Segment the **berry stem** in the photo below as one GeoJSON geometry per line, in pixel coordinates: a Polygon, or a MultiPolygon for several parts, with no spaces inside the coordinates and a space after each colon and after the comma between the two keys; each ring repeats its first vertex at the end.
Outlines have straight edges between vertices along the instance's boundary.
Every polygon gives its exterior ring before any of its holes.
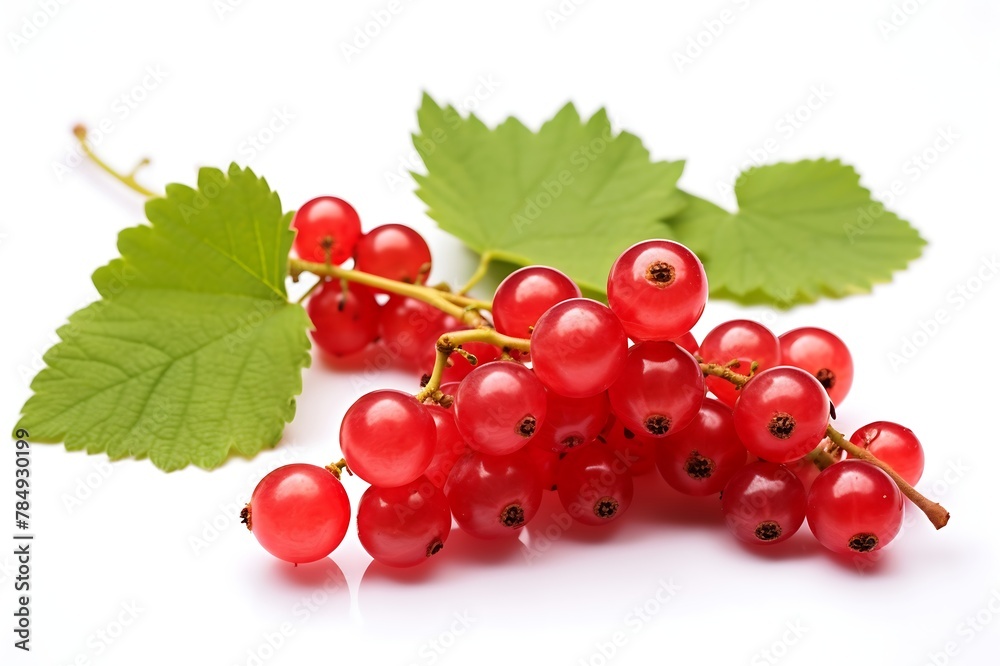
{"type": "Polygon", "coordinates": [[[87,129],[81,123],[73,127],[73,132],[79,143],[84,154],[100,168],[126,186],[136,192],[148,198],[153,198],[161,196],[138,183],[135,176],[139,169],[149,163],[149,159],[142,159],[131,172],[126,174],[119,171],[109,165],[95,153],[87,141],[87,129]]]}
{"type": "Polygon", "coordinates": [[[469,292],[486,274],[490,264],[494,258],[492,252],[486,251],[481,256],[478,266],[464,286],[456,293],[462,297],[469,292]]]}
{"type": "Polygon", "coordinates": [[[516,350],[527,352],[530,348],[530,340],[512,337],[499,333],[494,329],[487,327],[481,327],[468,330],[456,331],[442,335],[437,342],[437,354],[433,371],[423,389],[416,395],[416,399],[421,402],[428,400],[436,401],[441,397],[438,395],[442,377],[450,355],[463,344],[470,342],[484,342],[498,347],[505,351],[516,350]]]}
{"type": "Polygon", "coordinates": [[[346,471],[349,475],[353,476],[353,472],[348,468],[346,459],[342,458],[338,461],[325,466],[325,469],[335,476],[339,480],[343,471],[346,471]]]}
{"type": "Polygon", "coordinates": [[[309,272],[319,276],[331,277],[361,284],[419,300],[435,307],[472,327],[484,326],[486,323],[475,307],[460,305],[449,300],[445,293],[431,287],[397,281],[351,269],[333,265],[306,261],[292,257],[289,262],[289,273],[293,279],[297,279],[302,272],[309,272]]]}
{"type": "Polygon", "coordinates": [[[460,305],[465,308],[483,311],[492,311],[493,306],[492,302],[488,301],[471,298],[458,293],[453,293],[449,291],[445,291],[436,289],[441,295],[445,299],[457,305],[460,305]]]}
{"type": "Polygon", "coordinates": [[[815,449],[805,456],[809,460],[821,471],[837,462],[838,458],[835,458],[834,456],[822,443],[815,449]]]}
{"type": "MultiPolygon", "coordinates": [[[[852,443],[841,433],[834,428],[832,424],[827,424],[826,435],[832,443],[843,449],[856,458],[866,461],[880,468],[892,478],[903,494],[925,513],[936,529],[940,529],[948,523],[950,516],[949,512],[942,506],[924,496],[906,481],[888,465],[866,450],[852,443]]],[[[742,387],[751,379],[747,376],[736,373],[724,365],[705,363],[700,363],[702,371],[705,375],[710,375],[726,379],[738,387],[742,387]]]]}

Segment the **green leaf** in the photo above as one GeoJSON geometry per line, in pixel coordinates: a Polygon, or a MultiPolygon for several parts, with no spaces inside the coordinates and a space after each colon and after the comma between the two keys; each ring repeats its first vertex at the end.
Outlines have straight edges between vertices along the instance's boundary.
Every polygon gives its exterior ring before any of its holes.
{"type": "Polygon", "coordinates": [[[735,188],[739,210],[733,214],[703,199],[687,194],[687,205],[680,214],[669,220],[675,239],[691,247],[704,261],[713,295],[747,303],[764,302],[786,307],[828,296],[838,297],[870,291],[875,283],[890,281],[894,271],[905,268],[909,261],[919,257],[925,242],[914,228],[872,198],[870,192],[861,186],[856,170],[835,160],[809,160],[753,168],[741,175],[735,188]]]}
{"type": "Polygon", "coordinates": [[[277,195],[251,171],[232,165],[227,175],[216,169],[201,169],[198,191],[182,185],[169,185],[166,198],[149,200],[145,211],[151,224],[123,230],[117,243],[122,256],[96,271],[92,279],[102,299],[73,314],[58,333],[61,340],[43,356],[47,366],[36,376],[18,428],[27,429],[34,441],[65,442],[66,449],[108,453],[111,458],[146,457],[163,470],[175,470],[193,464],[205,468],[217,467],[233,452],[248,456],[276,443],[295,410],[294,396],[301,392],[301,370],[309,364],[308,318],[301,306],[287,302],[284,283],[293,235],[277,195]]]}
{"type": "Polygon", "coordinates": [[[441,108],[426,94],[418,114],[420,133],[412,139],[427,168],[427,175],[413,174],[419,186],[416,194],[429,206],[429,215],[446,231],[454,234],[479,254],[520,265],[544,264],[559,268],[584,287],[603,294],[610,265],[622,251],[634,242],[670,233],[662,220],[679,211],[684,202],[675,185],[683,169],[683,162],[653,162],[638,137],[626,132],[615,134],[603,109],[584,122],[573,105],[569,103],[535,133],[513,117],[491,130],[473,115],[464,118],[452,107],[441,108]]]}

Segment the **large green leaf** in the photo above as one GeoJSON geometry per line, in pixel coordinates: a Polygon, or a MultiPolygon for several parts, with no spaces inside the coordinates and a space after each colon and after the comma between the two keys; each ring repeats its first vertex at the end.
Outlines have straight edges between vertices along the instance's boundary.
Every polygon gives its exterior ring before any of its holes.
{"type": "Polygon", "coordinates": [[[870,291],[874,283],[890,281],[894,271],[904,269],[910,261],[920,256],[924,241],[913,227],[873,199],[869,191],[859,184],[859,177],[854,169],[835,160],[811,160],[752,168],[739,177],[735,190],[740,209],[733,214],[707,201],[687,194],[686,208],[669,220],[675,239],[691,247],[704,261],[713,295],[731,298],[744,302],[768,302],[783,306],[814,301],[823,296],[842,296],[870,291]]]}
{"type": "Polygon", "coordinates": [[[560,268],[584,287],[603,293],[610,265],[623,250],[634,242],[670,233],[663,219],[679,211],[684,201],[674,186],[683,169],[683,162],[653,162],[637,136],[624,132],[615,134],[603,109],[584,122],[570,103],[534,133],[513,117],[491,130],[473,115],[462,117],[453,107],[442,108],[425,94],[418,116],[420,134],[412,137],[427,169],[427,175],[414,174],[420,198],[429,206],[429,215],[478,253],[520,265],[544,264],[560,268]]]}
{"type": "Polygon", "coordinates": [[[227,175],[217,169],[201,169],[197,191],[182,185],[168,186],[166,198],[149,200],[145,208],[150,224],[123,230],[117,243],[122,256],[94,273],[93,281],[102,299],[75,313],[58,332],[61,340],[44,355],[46,366],[31,383],[34,394],[25,405],[19,427],[29,431],[33,441],[64,442],[67,449],[107,453],[111,458],[148,457],[161,469],[173,470],[192,464],[206,468],[218,467],[233,451],[248,456],[276,443],[295,410],[295,397],[301,390],[301,369],[309,364],[308,318],[300,305],[288,303],[284,286],[288,255],[293,236],[278,197],[262,178],[233,164],[227,175]]]}

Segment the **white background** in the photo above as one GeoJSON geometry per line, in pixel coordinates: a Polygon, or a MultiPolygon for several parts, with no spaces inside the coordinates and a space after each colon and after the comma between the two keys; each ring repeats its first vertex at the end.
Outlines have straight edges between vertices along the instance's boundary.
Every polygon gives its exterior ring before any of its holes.
{"type": "MultiPolygon", "coordinates": [[[[209,473],[193,469],[166,475],[147,462],[118,462],[43,445],[33,447],[33,652],[12,649],[12,546],[0,546],[3,664],[254,664],[253,651],[269,664],[670,663],[764,664],[780,655],[776,663],[995,664],[1000,647],[1000,544],[996,504],[996,315],[1000,289],[993,265],[1000,240],[996,219],[1000,10],[987,0],[798,2],[790,0],[691,3],[590,0],[555,25],[547,14],[558,1],[487,3],[438,0],[409,1],[350,62],[341,49],[389,0],[345,3],[246,0],[222,15],[213,0],[144,3],[108,0],[66,3],[37,31],[27,27],[45,2],[15,0],[2,9],[0,284],[2,288],[2,422],[12,427],[39,358],[68,314],[95,298],[89,273],[114,256],[117,231],[142,220],[142,201],[87,164],[57,174],[73,145],[70,126],[111,121],[100,151],[122,168],[145,154],[155,159],[142,178],[155,189],[170,181],[193,182],[197,166],[247,162],[277,189],[290,210],[316,194],[337,194],[355,203],[367,227],[398,220],[424,231],[434,247],[436,277],[458,283],[470,272],[474,258],[427,219],[409,181],[391,188],[386,178],[413,156],[409,140],[421,91],[477,111],[492,124],[513,113],[534,127],[571,98],[587,114],[606,104],[617,125],[638,133],[657,159],[689,158],[682,186],[721,202],[735,170],[764,149],[768,160],[831,156],[855,165],[876,193],[898,185],[892,208],[914,223],[930,243],[922,259],[873,294],[779,313],[712,302],[696,333],[734,316],[757,318],[780,331],[809,323],[832,328],[850,343],[857,365],[856,388],[840,410],[842,431],[882,417],[911,425],[926,445],[927,465],[921,488],[950,507],[953,522],[938,534],[918,515],[870,570],[830,558],[805,531],[767,553],[740,547],[724,532],[715,501],[677,498],[656,477],[642,478],[632,513],[606,533],[573,528],[532,559],[521,542],[483,544],[456,532],[441,555],[422,570],[399,574],[370,564],[352,531],[330,561],[294,569],[272,560],[233,518],[264,471],[291,460],[324,463],[339,457],[335,433],[344,410],[359,394],[380,385],[414,389],[413,377],[391,373],[367,378],[318,364],[307,372],[297,417],[279,448],[209,473]],[[255,155],[246,142],[266,129],[276,112],[295,118],[255,155]],[[893,365],[890,355],[914,338],[921,348],[911,360],[893,365]],[[921,323],[941,309],[948,320],[930,335],[921,335],[921,323]],[[674,58],[699,38],[706,47],[682,68],[674,58]],[[600,652],[618,631],[624,639],[609,660],[600,652]],[[678,587],[665,604],[655,600],[662,581],[678,587]],[[927,151],[934,163],[920,169],[911,159],[927,151]],[[146,77],[147,67],[162,71],[162,82],[146,77]],[[9,35],[30,35],[16,49],[9,35]],[[120,96],[143,97],[129,109],[120,96]]],[[[0,455],[0,538],[13,533],[13,453],[0,455]]],[[[530,535],[551,524],[544,511],[530,535]]],[[[363,484],[347,480],[353,500],[363,484]]]]}

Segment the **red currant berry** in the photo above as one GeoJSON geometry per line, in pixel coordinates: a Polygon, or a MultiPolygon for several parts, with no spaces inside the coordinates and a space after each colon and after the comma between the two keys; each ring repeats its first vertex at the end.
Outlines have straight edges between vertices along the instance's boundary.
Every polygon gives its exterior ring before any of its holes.
{"type": "Polygon", "coordinates": [[[816,377],[827,391],[833,404],[839,405],[849,391],[853,381],[854,369],[851,355],[846,345],[839,337],[821,328],[807,327],[792,330],[779,336],[783,364],[801,368],[816,377]]]}
{"type": "Polygon", "coordinates": [[[691,329],[701,316],[708,298],[708,283],[704,269],[698,257],[684,246],[669,240],[647,240],[628,248],[616,261],[610,271],[607,286],[608,302],[630,338],[635,341],[657,340],[663,341],[678,337],[691,329]]]}
{"type": "Polygon", "coordinates": [[[611,310],[602,304],[589,299],[577,298],[560,302],[548,310],[538,321],[532,334],[531,357],[534,371],[545,386],[563,396],[575,398],[589,397],[605,391],[617,378],[623,369],[627,356],[627,338],[618,319],[611,310]]]}
{"type": "Polygon", "coordinates": [[[471,450],[456,463],[444,488],[454,517],[462,530],[476,537],[489,538],[514,535],[535,516],[541,503],[542,489],[532,461],[524,449],[513,454],[502,456],[492,456],[471,450]]]}
{"type": "Polygon", "coordinates": [[[851,442],[865,449],[890,467],[911,485],[915,485],[921,478],[924,466],[924,454],[920,442],[911,430],[894,422],[878,421],[867,425],[857,430],[850,438],[851,442]]]}
{"type": "Polygon", "coordinates": [[[378,334],[379,307],[372,292],[365,287],[354,283],[348,284],[348,289],[345,293],[339,280],[325,281],[310,297],[306,308],[313,325],[312,338],[322,351],[335,356],[344,356],[359,352],[375,340],[378,334]]]}
{"type": "Polygon", "coordinates": [[[824,437],[829,417],[829,397],[816,379],[806,371],[786,366],[781,366],[764,371],[755,377],[742,388],[734,412],[734,423],[740,439],[752,455],[777,463],[790,462],[802,457],[815,448],[824,437]]]}
{"type": "Polygon", "coordinates": [[[799,529],[806,515],[806,492],[798,478],[784,465],[767,462],[755,462],[741,468],[731,477],[722,494],[722,508],[726,524],[734,536],[745,543],[759,545],[779,543],[789,538],[799,529]]]}
{"type": "Polygon", "coordinates": [[[454,411],[458,429],[471,448],[492,455],[503,455],[512,453],[525,445],[545,421],[547,409],[546,391],[531,370],[517,362],[501,361],[477,367],[460,384],[455,398],[454,411]]]}
{"type": "Polygon", "coordinates": [[[683,429],[694,419],[705,397],[704,378],[699,364],[690,354],[671,342],[641,342],[629,349],[625,366],[618,378],[608,391],[612,411],[627,428],[644,436],[663,437],[683,429]]]}
{"type": "Polygon", "coordinates": [[[434,420],[425,406],[417,402],[412,395],[393,390],[377,390],[363,396],[350,407],[344,417],[340,431],[341,448],[348,466],[353,473],[373,485],[384,487],[396,487],[410,483],[423,474],[431,461],[435,451],[436,429],[434,420]]]}
{"type": "MultiPolygon", "coordinates": [[[[781,349],[779,341],[769,329],[755,322],[747,320],[734,320],[719,325],[707,334],[703,341],[698,353],[704,362],[723,365],[733,363],[730,367],[734,372],[746,375],[750,373],[752,363],[757,362],[756,373],[777,366],[781,361],[781,349]]],[[[723,378],[709,376],[705,379],[707,387],[717,398],[730,407],[735,405],[739,392],[731,382],[723,378]]]]}
{"type": "Polygon", "coordinates": [[[260,544],[275,557],[296,564],[312,562],[326,557],[340,544],[346,533],[350,517],[350,503],[342,484],[330,471],[317,466],[305,464],[291,464],[273,470],[258,483],[243,514],[245,522],[260,544]]]}
{"type": "Polygon", "coordinates": [[[868,553],[886,547],[898,533],[903,520],[903,497],[895,483],[884,471],[864,461],[849,459],[830,466],[818,476],[808,494],[807,520],[814,535],[827,548],[837,553],[846,554],[868,553]]]}
{"type": "Polygon", "coordinates": [[[747,452],[736,434],[731,410],[719,401],[709,399],[704,402],[692,423],[682,430],[659,441],[656,451],[656,463],[661,475],[676,490],[689,495],[704,496],[721,492],[731,477],[747,463],[747,452]]]}
{"type": "Polygon", "coordinates": [[[582,296],[579,287],[568,277],[558,270],[543,266],[528,266],[515,271],[502,281],[495,292],[493,303],[493,317],[496,330],[503,334],[521,338],[528,338],[541,315],[554,305],[565,300],[582,296]]]}
{"type": "Polygon", "coordinates": [[[294,241],[294,247],[297,254],[303,260],[325,264],[328,255],[331,264],[338,265],[350,258],[361,233],[361,225],[359,217],[354,208],[344,200],[329,196],[323,196],[308,201],[296,212],[291,225],[297,232],[294,241]]]}
{"type": "Polygon", "coordinates": [[[355,266],[357,270],[394,280],[410,283],[423,283],[431,267],[431,255],[427,243],[419,233],[409,227],[398,224],[387,224],[373,229],[361,237],[355,249],[355,266]]]}
{"type": "Polygon", "coordinates": [[[598,443],[569,451],[557,464],[556,471],[557,492],[564,509],[578,522],[593,526],[606,524],[620,517],[631,505],[634,490],[632,476],[627,467],[606,444],[598,443]]]}
{"type": "Polygon", "coordinates": [[[357,519],[359,540],[367,552],[378,562],[395,567],[410,567],[424,562],[443,548],[451,529],[451,515],[447,500],[442,490],[423,476],[404,486],[393,488],[370,487],[363,495],[359,503],[357,519]]]}

